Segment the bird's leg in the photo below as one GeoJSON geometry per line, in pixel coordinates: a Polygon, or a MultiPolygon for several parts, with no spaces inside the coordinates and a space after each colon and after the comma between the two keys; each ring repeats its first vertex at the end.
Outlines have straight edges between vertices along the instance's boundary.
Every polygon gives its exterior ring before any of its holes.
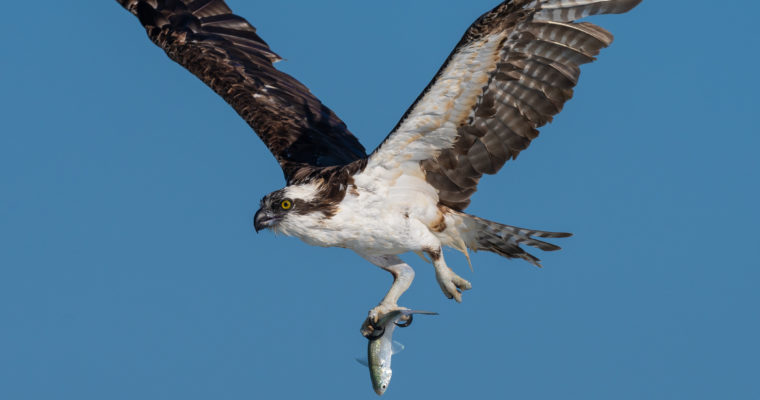
{"type": "Polygon", "coordinates": [[[446,264],[443,258],[440,246],[438,249],[424,251],[430,256],[435,268],[436,278],[445,296],[450,299],[453,298],[458,302],[462,302],[462,291],[471,289],[472,285],[466,280],[462,278],[452,271],[446,264]]]}
{"type": "MultiPolygon", "coordinates": [[[[391,273],[394,279],[391,287],[381,302],[375,307],[369,311],[369,315],[362,325],[361,332],[367,338],[375,329],[375,325],[382,316],[392,311],[405,308],[397,306],[398,298],[410,287],[415,275],[414,271],[409,265],[402,261],[399,257],[390,255],[386,256],[372,256],[362,255],[362,257],[379,267],[391,273]]],[[[404,323],[407,318],[402,318],[399,322],[404,323]]]]}

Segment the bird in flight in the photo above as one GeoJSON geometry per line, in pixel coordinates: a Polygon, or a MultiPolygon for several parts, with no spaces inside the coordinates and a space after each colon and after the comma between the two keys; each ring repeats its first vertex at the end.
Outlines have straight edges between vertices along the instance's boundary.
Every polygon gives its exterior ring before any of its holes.
{"type": "Polygon", "coordinates": [[[506,0],[480,17],[470,26],[429,85],[421,93],[380,146],[368,155],[349,128],[299,81],[273,66],[280,58],[245,19],[233,13],[223,0],[116,0],[139,19],[151,40],[228,102],[264,142],[282,168],[287,186],[264,196],[253,220],[256,231],[267,229],[299,238],[310,245],[351,249],[371,263],[391,273],[395,279],[383,300],[369,312],[368,321],[377,321],[380,316],[399,309],[398,300],[414,280],[414,270],[397,256],[412,251],[432,261],[438,283],[445,296],[460,302],[471,284],[448,267],[441,252],[444,245],[465,253],[484,250],[539,265],[539,259],[525,251],[521,245],[552,252],[560,247],[540,239],[567,237],[571,234],[520,228],[483,219],[465,212],[483,174],[496,174],[505,163],[516,158],[572,96],[582,64],[592,62],[601,49],[612,43],[613,36],[601,27],[577,20],[597,14],[619,14],[633,9],[641,0],[506,0]]]}

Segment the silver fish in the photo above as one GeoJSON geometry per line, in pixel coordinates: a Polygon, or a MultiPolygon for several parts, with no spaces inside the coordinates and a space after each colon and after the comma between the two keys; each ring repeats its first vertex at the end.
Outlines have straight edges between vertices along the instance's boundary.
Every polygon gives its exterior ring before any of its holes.
{"type": "Polygon", "coordinates": [[[413,314],[438,315],[434,312],[411,310],[395,310],[380,317],[377,323],[373,324],[374,332],[368,336],[369,341],[368,348],[368,365],[371,379],[374,391],[379,395],[383,394],[387,388],[390,382],[392,373],[391,366],[391,359],[394,352],[394,341],[392,340],[393,332],[396,326],[405,327],[410,325],[413,318],[413,314]],[[407,316],[407,321],[399,325],[398,321],[407,316]]]}

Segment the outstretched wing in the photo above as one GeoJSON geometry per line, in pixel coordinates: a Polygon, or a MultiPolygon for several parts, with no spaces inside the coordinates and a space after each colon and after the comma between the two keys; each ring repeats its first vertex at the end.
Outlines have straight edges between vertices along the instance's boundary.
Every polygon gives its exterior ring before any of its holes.
{"type": "Polygon", "coordinates": [[[367,168],[381,167],[392,170],[402,167],[401,163],[418,162],[427,182],[437,189],[440,203],[458,211],[466,208],[481,176],[496,173],[507,160],[516,158],[538,134],[537,128],[551,121],[572,95],[580,73],[579,65],[593,61],[600,50],[612,43],[613,35],[594,24],[573,21],[595,14],[624,13],[639,4],[641,0],[508,0],[480,17],[468,30],[432,81],[402,118],[394,130],[370,157],[367,168]]]}
{"type": "Polygon", "coordinates": [[[335,114],[318,100],[305,86],[289,75],[276,69],[272,64],[280,59],[256,33],[255,28],[244,19],[234,14],[223,0],[176,0],[166,1],[144,0],[117,0],[121,5],[138,17],[151,40],[165,51],[169,57],[193,73],[229,103],[254,130],[277,159],[289,184],[308,175],[313,168],[347,164],[366,157],[365,149],[335,114]]]}

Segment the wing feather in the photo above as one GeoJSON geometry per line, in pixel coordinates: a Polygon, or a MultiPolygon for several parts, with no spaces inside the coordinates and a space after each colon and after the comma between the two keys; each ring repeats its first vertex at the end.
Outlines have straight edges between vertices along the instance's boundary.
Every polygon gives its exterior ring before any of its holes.
{"type": "Polygon", "coordinates": [[[139,18],[151,40],[165,51],[169,57],[193,73],[229,103],[254,130],[277,159],[289,184],[315,177],[315,172],[326,167],[345,165],[356,161],[361,165],[366,157],[365,149],[335,114],[325,106],[303,85],[291,76],[276,69],[272,64],[280,59],[258,35],[255,29],[243,18],[234,14],[223,0],[176,0],[166,1],[144,0],[117,0],[121,5],[139,18]]]}
{"type": "Polygon", "coordinates": [[[578,18],[599,14],[624,13],[636,6],[642,0],[508,0],[479,18],[467,31],[436,76],[401,119],[383,143],[369,157],[367,168],[393,169],[403,163],[418,163],[428,183],[438,190],[439,203],[459,211],[466,208],[482,174],[494,174],[510,159],[516,158],[538,136],[538,128],[551,121],[572,96],[580,74],[580,65],[594,61],[601,50],[612,42],[613,36],[602,28],[587,22],[575,22],[578,18]]]}
{"type": "Polygon", "coordinates": [[[536,19],[543,20],[551,20],[564,22],[573,21],[593,15],[604,14],[618,14],[627,12],[639,4],[641,0],[545,0],[541,2],[541,9],[536,15],[536,19]]]}

